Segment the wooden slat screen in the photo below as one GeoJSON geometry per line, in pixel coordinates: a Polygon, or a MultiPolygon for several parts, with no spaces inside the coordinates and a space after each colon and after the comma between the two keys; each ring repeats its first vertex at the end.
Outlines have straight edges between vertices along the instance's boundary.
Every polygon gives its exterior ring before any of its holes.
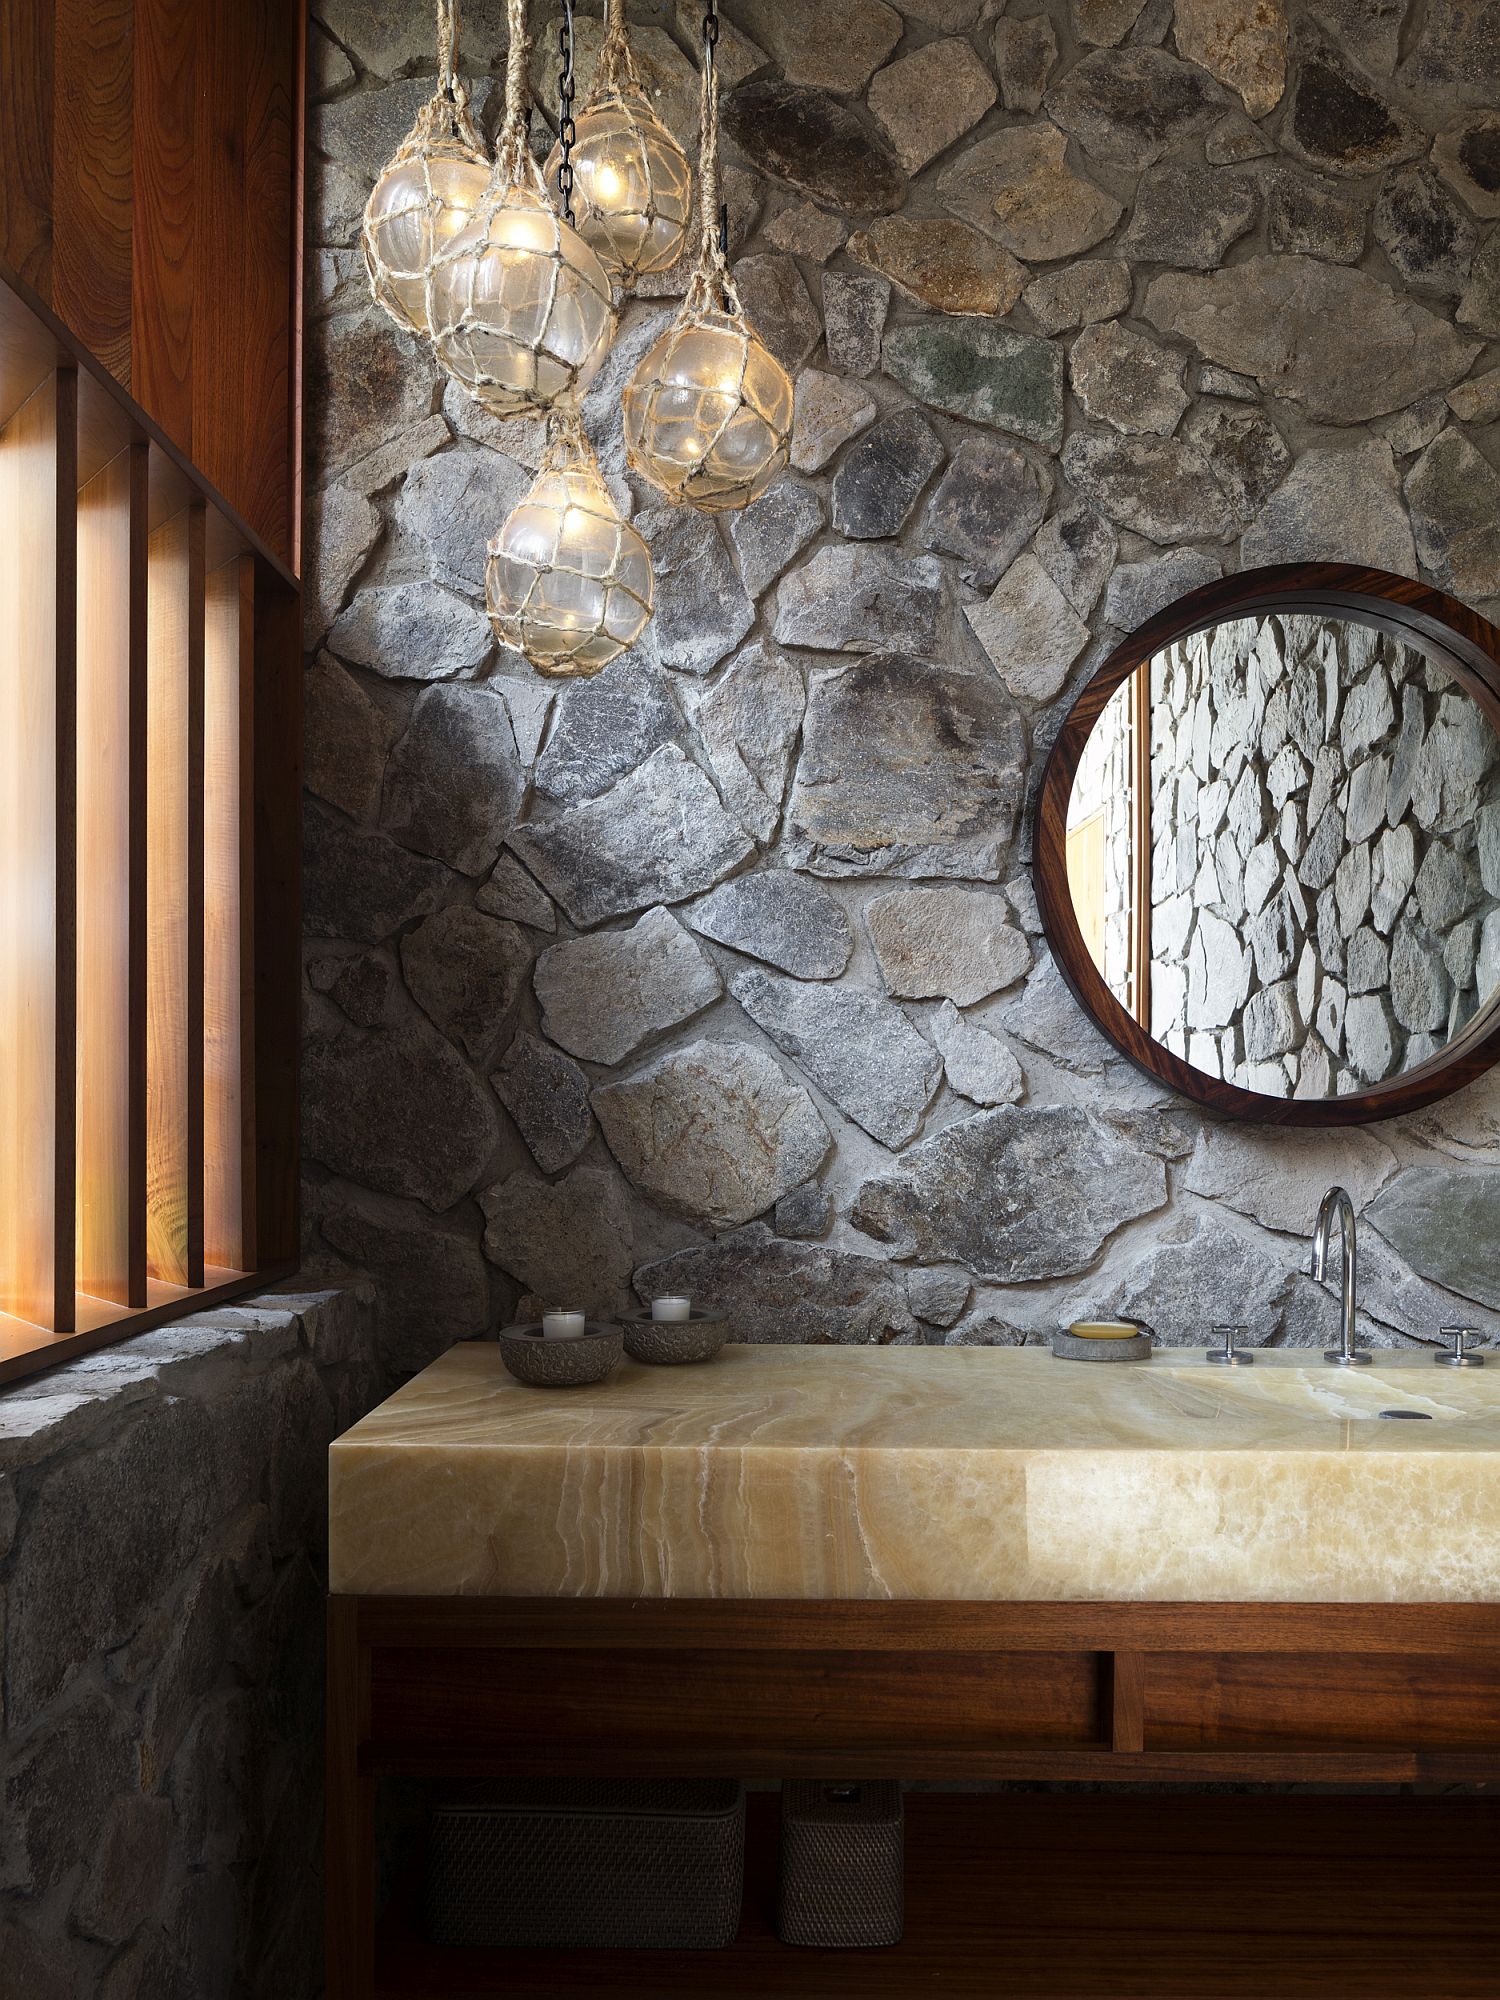
{"type": "Polygon", "coordinates": [[[295,948],[295,813],[286,800],[297,777],[297,601],[266,561],[149,438],[130,431],[93,384],[63,365],[34,384],[13,350],[0,367],[0,941],[0,1382],[289,1270],[296,1242],[295,996],[257,990],[257,965],[295,948]],[[256,897],[262,875],[278,907],[270,913],[256,897]]]}

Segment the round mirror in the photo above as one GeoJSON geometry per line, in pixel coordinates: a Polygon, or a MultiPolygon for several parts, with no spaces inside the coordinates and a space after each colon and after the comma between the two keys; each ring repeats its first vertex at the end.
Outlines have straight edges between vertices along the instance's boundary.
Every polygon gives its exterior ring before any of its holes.
{"type": "Polygon", "coordinates": [[[1351,1123],[1411,1109],[1463,1084],[1500,1053],[1500,632],[1441,593],[1384,573],[1323,565],[1256,571],[1209,585],[1168,608],[1117,650],[1070,711],[1045,771],[1035,844],[1038,899],[1058,964],[1082,1004],[1128,1057],[1193,1098],[1240,1116],[1299,1124],[1351,1123]]]}

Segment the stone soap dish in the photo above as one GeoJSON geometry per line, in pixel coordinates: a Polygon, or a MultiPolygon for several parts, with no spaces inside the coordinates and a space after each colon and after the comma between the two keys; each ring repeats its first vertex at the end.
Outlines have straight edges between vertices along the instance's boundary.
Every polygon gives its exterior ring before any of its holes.
{"type": "Polygon", "coordinates": [[[729,1328],[727,1320],[718,1314],[695,1311],[687,1321],[657,1321],[648,1314],[628,1316],[624,1323],[624,1344],[626,1352],[638,1362],[654,1365],[677,1365],[707,1361],[716,1357],[726,1340],[729,1328]]]}
{"type": "Polygon", "coordinates": [[[588,1321],[582,1335],[567,1339],[545,1338],[540,1323],[518,1324],[501,1329],[497,1337],[505,1367],[516,1379],[531,1386],[548,1387],[581,1386],[603,1380],[620,1361],[623,1343],[622,1330],[618,1324],[588,1321]]]}
{"type": "Polygon", "coordinates": [[[1052,1351],[1055,1358],[1089,1362],[1122,1363],[1149,1359],[1152,1351],[1151,1331],[1125,1322],[1080,1322],[1069,1328],[1060,1328],[1053,1334],[1052,1351]]]}

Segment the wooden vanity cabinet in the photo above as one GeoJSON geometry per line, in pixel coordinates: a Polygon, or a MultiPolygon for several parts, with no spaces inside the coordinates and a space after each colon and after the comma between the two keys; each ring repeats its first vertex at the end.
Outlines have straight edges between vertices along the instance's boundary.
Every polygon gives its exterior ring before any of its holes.
{"type": "MultiPolygon", "coordinates": [[[[437,1983],[441,1954],[433,1954],[431,1986],[376,1981],[373,1839],[375,1785],[382,1776],[733,1775],[749,1780],[846,1774],[909,1780],[1108,1784],[1468,1784],[1500,1780],[1500,1605],[1394,1605],[443,1599],[336,1596],[330,1601],[328,1771],[329,2000],[470,1988],[437,1983]]],[[[777,1990],[756,1983],[733,1951],[715,1958],[711,1985],[722,1992],[777,1990]]]]}

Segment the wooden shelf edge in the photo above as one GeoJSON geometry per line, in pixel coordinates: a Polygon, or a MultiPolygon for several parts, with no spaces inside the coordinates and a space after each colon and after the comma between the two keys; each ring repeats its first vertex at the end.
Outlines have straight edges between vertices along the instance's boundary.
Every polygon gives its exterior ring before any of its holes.
{"type": "Polygon", "coordinates": [[[851,1600],[551,1598],[378,1596],[334,1593],[332,1602],[350,1609],[363,1644],[519,1650],[561,1645],[571,1650],[665,1648],[791,1651],[1045,1652],[1077,1649],[1105,1652],[1318,1653],[1334,1647],[1373,1654],[1459,1655],[1482,1648],[1500,1654],[1500,1604],[1442,1601],[1393,1603],[1103,1602],[1089,1600],[911,1599],[851,1600]]]}

